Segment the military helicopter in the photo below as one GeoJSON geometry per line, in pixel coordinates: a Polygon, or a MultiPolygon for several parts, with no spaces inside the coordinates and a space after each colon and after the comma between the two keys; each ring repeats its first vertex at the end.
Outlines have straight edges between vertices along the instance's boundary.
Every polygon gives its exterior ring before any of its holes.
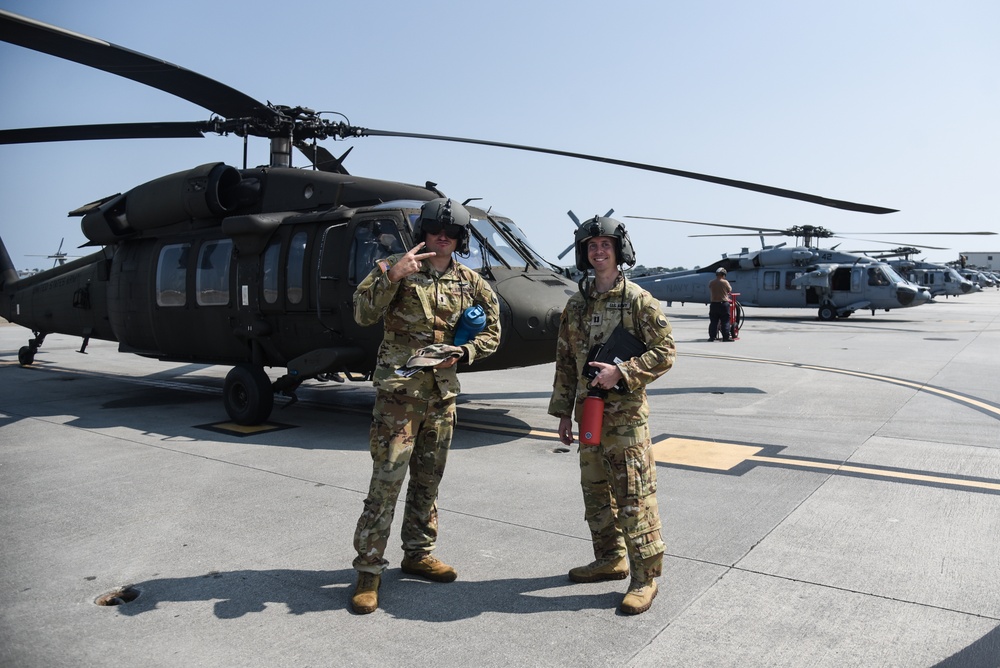
{"type": "MultiPolygon", "coordinates": [[[[708,283],[714,278],[716,270],[721,267],[727,270],[727,277],[742,306],[789,308],[816,308],[819,319],[828,321],[848,317],[858,310],[886,310],[918,306],[931,301],[931,293],[925,288],[907,281],[890,265],[865,255],[815,247],[814,239],[836,236],[832,231],[811,225],[795,226],[784,230],[641,216],[624,217],[751,230],[752,234],[692,235],[697,236],[760,236],[762,248],[756,251],[745,249],[737,255],[723,255],[722,259],[700,269],[641,277],[632,279],[658,299],[669,302],[709,303],[708,283]],[[796,247],[787,247],[784,243],[773,246],[764,245],[764,236],[791,236],[796,238],[796,247]]],[[[922,232],[922,234],[996,234],[992,232],[922,232]]],[[[895,232],[868,234],[912,234],[895,232]]]]}
{"type": "MultiPolygon", "coordinates": [[[[854,211],[882,214],[893,210],[746,182],[599,156],[484,140],[368,129],[328,120],[312,109],[261,103],[248,95],[182,67],[100,40],[0,10],[0,40],[131,79],[199,105],[214,113],[208,121],[61,126],[0,131],[0,144],[102,139],[203,137],[206,131],[243,137],[243,168],[213,162],[158,178],[74,209],[93,253],[21,280],[0,240],[0,316],[32,330],[33,336],[18,352],[19,363],[30,366],[48,333],[82,336],[81,353],[92,339],[118,342],[120,351],[163,360],[233,366],[225,380],[223,402],[232,421],[249,426],[269,417],[276,392],[292,397],[302,381],[345,375],[353,380],[371,378],[382,328],[358,326],[353,319],[352,294],[377,260],[415,245],[413,226],[423,203],[445,195],[431,181],[422,186],[350,175],[343,164],[349,152],[337,157],[316,141],[376,136],[401,137],[477,144],[588,160],[704,181],[854,211]],[[250,136],[270,139],[271,161],[267,167],[246,166],[246,142],[250,136]],[[292,148],[308,156],[312,169],[292,167],[292,148]],[[287,370],[272,382],[264,367],[287,370]]],[[[474,368],[484,370],[533,365],[552,361],[561,310],[577,286],[562,275],[558,266],[542,259],[513,220],[465,201],[472,215],[470,257],[460,259],[488,279],[500,299],[502,336],[498,352],[474,368]]]]}
{"type": "Polygon", "coordinates": [[[927,288],[932,297],[943,296],[959,296],[973,291],[973,283],[963,277],[952,267],[920,260],[915,260],[911,257],[923,252],[916,247],[908,246],[883,251],[873,250],[859,250],[854,252],[869,255],[890,265],[901,275],[911,282],[927,288]]]}

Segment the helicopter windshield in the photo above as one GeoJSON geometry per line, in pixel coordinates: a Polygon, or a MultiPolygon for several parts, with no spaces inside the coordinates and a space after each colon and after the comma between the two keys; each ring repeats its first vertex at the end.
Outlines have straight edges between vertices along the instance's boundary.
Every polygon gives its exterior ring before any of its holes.
{"type": "Polygon", "coordinates": [[[907,283],[908,281],[895,271],[895,269],[890,265],[882,264],[880,267],[886,275],[887,274],[891,283],[907,283]]]}
{"type": "Polygon", "coordinates": [[[484,265],[484,253],[487,257],[485,262],[487,266],[501,265],[510,268],[536,268],[543,265],[552,266],[531,247],[522,231],[510,219],[500,218],[474,218],[470,221],[475,232],[470,242],[470,256],[459,260],[471,269],[481,269],[484,265]]]}

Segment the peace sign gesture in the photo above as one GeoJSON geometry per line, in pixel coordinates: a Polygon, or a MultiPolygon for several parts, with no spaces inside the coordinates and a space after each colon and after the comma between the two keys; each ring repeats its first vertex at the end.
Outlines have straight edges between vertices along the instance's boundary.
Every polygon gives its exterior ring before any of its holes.
{"type": "Polygon", "coordinates": [[[425,242],[420,242],[399,258],[399,261],[391,267],[387,273],[388,279],[394,283],[420,270],[422,261],[435,256],[435,252],[418,253],[418,251],[425,246],[425,242]]]}

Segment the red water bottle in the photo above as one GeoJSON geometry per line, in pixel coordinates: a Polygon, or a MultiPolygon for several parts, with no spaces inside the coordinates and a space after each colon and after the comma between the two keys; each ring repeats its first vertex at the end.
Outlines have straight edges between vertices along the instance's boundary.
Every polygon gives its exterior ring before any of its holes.
{"type": "Polygon", "coordinates": [[[584,401],[582,417],[580,424],[580,442],[584,445],[599,445],[601,441],[601,436],[605,403],[604,399],[608,392],[598,389],[591,389],[584,401]]]}

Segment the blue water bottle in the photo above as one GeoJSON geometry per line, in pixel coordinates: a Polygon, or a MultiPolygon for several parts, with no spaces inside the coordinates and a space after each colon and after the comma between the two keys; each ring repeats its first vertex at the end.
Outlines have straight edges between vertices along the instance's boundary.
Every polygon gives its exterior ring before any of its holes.
{"type": "Polygon", "coordinates": [[[461,316],[455,331],[454,345],[463,345],[484,329],[486,319],[486,315],[482,306],[478,305],[473,305],[465,310],[461,316]]]}

